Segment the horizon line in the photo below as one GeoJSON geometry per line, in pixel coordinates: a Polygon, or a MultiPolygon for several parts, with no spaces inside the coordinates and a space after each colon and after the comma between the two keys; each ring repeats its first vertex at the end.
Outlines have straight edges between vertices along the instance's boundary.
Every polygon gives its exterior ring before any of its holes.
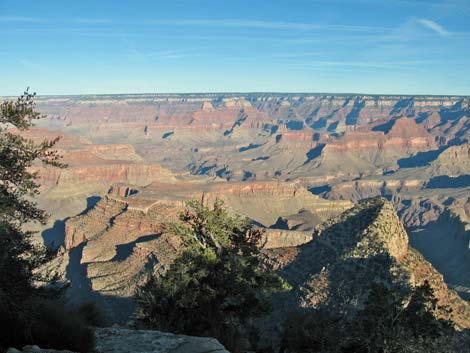
{"type": "MultiPolygon", "coordinates": [[[[453,97],[470,98],[470,94],[422,94],[424,93],[409,94],[391,93],[393,94],[379,93],[347,92],[308,92],[286,91],[205,91],[199,92],[163,92],[159,93],[155,92],[125,93],[89,93],[67,94],[37,94],[33,92],[37,98],[60,97],[66,98],[69,97],[96,96],[100,97],[111,96],[177,96],[192,95],[196,96],[213,95],[277,95],[295,95],[306,96],[310,95],[315,96],[375,96],[373,97],[384,96],[421,97],[453,97]]],[[[20,95],[0,95],[1,98],[8,98],[17,97],[20,95]]]]}

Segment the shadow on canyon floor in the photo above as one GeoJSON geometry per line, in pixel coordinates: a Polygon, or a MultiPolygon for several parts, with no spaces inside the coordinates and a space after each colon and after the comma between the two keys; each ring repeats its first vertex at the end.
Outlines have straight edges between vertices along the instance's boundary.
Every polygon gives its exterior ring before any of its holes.
{"type": "MultiPolygon", "coordinates": [[[[106,324],[111,324],[115,323],[124,324],[131,318],[135,308],[135,304],[132,299],[103,295],[92,290],[91,280],[87,277],[87,264],[81,264],[82,253],[86,243],[80,245],[70,250],[69,253],[70,258],[65,270],[65,278],[71,282],[65,297],[67,306],[74,307],[88,303],[94,303],[102,315],[106,324]]],[[[52,249],[64,245],[65,235],[65,223],[71,217],[67,217],[61,220],[56,220],[51,228],[44,230],[41,234],[45,245],[52,249]]],[[[87,198],[87,206],[79,215],[87,214],[102,198],[95,195],[87,198]]],[[[125,245],[118,254],[125,256],[127,249],[125,245]]],[[[134,244],[124,244],[132,247],[134,244]]]]}
{"type": "Polygon", "coordinates": [[[441,175],[443,176],[438,176],[433,178],[427,183],[426,188],[431,189],[453,189],[470,187],[470,175],[461,175],[457,177],[450,177],[446,175],[441,175]]]}
{"type": "MultiPolygon", "coordinates": [[[[72,217],[67,217],[61,220],[56,220],[51,228],[45,229],[41,234],[42,239],[45,246],[51,249],[55,249],[59,247],[64,245],[65,241],[65,223],[72,217]]],[[[92,196],[87,198],[87,205],[85,209],[77,215],[81,215],[85,214],[95,206],[102,198],[98,196],[92,196]]]]}
{"type": "Polygon", "coordinates": [[[308,164],[310,162],[320,156],[322,152],[326,145],[325,144],[321,144],[316,147],[310,150],[306,153],[307,160],[304,163],[304,165],[308,164]]]}
{"type": "Polygon", "coordinates": [[[154,240],[161,236],[161,234],[149,234],[151,235],[146,235],[140,237],[134,241],[128,243],[122,244],[116,246],[116,254],[114,258],[110,260],[112,261],[123,261],[127,259],[128,257],[132,255],[134,247],[139,243],[143,243],[154,240]]]}
{"type": "Polygon", "coordinates": [[[41,235],[43,239],[43,242],[46,247],[50,249],[56,249],[59,247],[64,245],[65,235],[65,223],[70,217],[63,218],[65,219],[55,221],[53,227],[47,229],[42,232],[41,235]]]}
{"type": "Polygon", "coordinates": [[[408,228],[408,232],[411,246],[423,254],[427,261],[431,262],[436,269],[443,275],[446,283],[460,295],[463,299],[470,300],[470,273],[468,269],[470,262],[469,244],[470,238],[469,234],[465,231],[464,226],[456,220],[454,221],[447,219],[444,214],[436,221],[430,223],[423,227],[408,228]]]}
{"type": "Polygon", "coordinates": [[[318,186],[309,188],[308,191],[315,195],[324,197],[325,195],[326,194],[332,190],[332,187],[329,185],[321,185],[323,186],[318,186]]]}
{"type": "Polygon", "coordinates": [[[423,152],[419,152],[415,155],[411,157],[399,159],[397,162],[400,168],[409,168],[422,167],[427,165],[431,162],[435,160],[444,149],[437,149],[439,150],[434,150],[423,152]]]}
{"type": "Polygon", "coordinates": [[[111,296],[104,295],[93,291],[90,280],[87,276],[87,264],[81,263],[82,253],[86,243],[80,245],[70,250],[70,260],[66,270],[66,277],[70,282],[70,286],[66,293],[66,302],[67,306],[74,307],[88,303],[94,303],[104,318],[105,324],[109,325],[114,323],[123,324],[127,323],[132,317],[136,306],[134,301],[130,298],[111,296]]]}

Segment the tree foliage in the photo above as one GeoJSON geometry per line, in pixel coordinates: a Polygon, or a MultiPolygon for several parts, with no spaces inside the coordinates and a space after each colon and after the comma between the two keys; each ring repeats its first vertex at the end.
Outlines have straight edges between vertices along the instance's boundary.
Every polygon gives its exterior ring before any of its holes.
{"type": "Polygon", "coordinates": [[[24,132],[33,126],[35,121],[43,116],[35,110],[34,95],[27,92],[16,100],[5,100],[0,105],[0,331],[0,351],[12,346],[21,347],[26,344],[37,343],[54,345],[58,348],[66,348],[87,351],[93,347],[93,332],[86,328],[82,320],[71,318],[60,303],[47,304],[49,295],[32,284],[37,277],[32,270],[49,259],[49,253],[45,248],[34,244],[31,237],[33,233],[24,230],[25,224],[31,222],[46,222],[47,214],[39,208],[33,198],[39,193],[38,174],[31,169],[37,162],[56,167],[66,167],[60,161],[61,156],[53,148],[59,138],[38,143],[24,137],[24,132]],[[72,329],[66,323],[66,319],[82,323],[72,329]],[[55,335],[57,339],[51,339],[55,335]]]}
{"type": "Polygon", "coordinates": [[[0,104],[0,231],[1,235],[0,240],[0,273],[2,280],[2,285],[0,289],[0,296],[7,294],[10,297],[20,297],[31,294],[31,281],[33,277],[32,271],[44,258],[45,252],[31,243],[31,232],[25,232],[21,227],[28,222],[45,222],[47,218],[45,212],[39,209],[33,199],[38,193],[37,173],[31,171],[32,164],[38,161],[51,165],[61,167],[60,158],[57,152],[51,149],[58,140],[46,141],[38,144],[21,136],[21,132],[26,130],[33,126],[34,121],[41,118],[41,114],[35,111],[33,98],[34,94],[26,93],[15,101],[7,100],[0,104]]]}
{"type": "Polygon", "coordinates": [[[260,247],[264,232],[256,228],[247,219],[231,215],[224,206],[222,200],[216,200],[211,208],[197,201],[188,202],[187,207],[180,217],[181,222],[168,225],[167,230],[177,236],[181,237],[185,245],[185,250],[180,258],[175,261],[163,277],[151,276],[137,291],[137,297],[141,310],[141,316],[146,325],[158,329],[194,335],[206,335],[216,337],[229,347],[234,345],[235,336],[243,334],[241,329],[248,319],[267,313],[270,309],[268,294],[272,292],[287,289],[287,284],[274,273],[261,269],[259,257],[260,247]]]}

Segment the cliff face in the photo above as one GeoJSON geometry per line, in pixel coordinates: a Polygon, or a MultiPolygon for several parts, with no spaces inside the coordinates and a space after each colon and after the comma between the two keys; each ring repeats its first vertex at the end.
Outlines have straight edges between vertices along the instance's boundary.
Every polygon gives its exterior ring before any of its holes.
{"type": "Polygon", "coordinates": [[[384,150],[390,148],[408,148],[427,149],[436,148],[436,144],[433,137],[421,126],[416,123],[416,121],[408,118],[396,118],[381,124],[374,123],[370,129],[364,127],[351,131],[346,132],[338,141],[338,143],[332,143],[328,146],[333,150],[340,152],[354,151],[363,149],[384,150]]]}
{"type": "Polygon", "coordinates": [[[259,179],[276,176],[280,170],[282,179],[291,172],[296,178],[313,175],[329,175],[341,172],[346,175],[354,173],[373,173],[397,168],[397,161],[421,151],[429,151],[458,138],[463,139],[467,134],[467,124],[457,124],[469,115],[468,98],[454,97],[427,97],[328,95],[266,95],[262,94],[242,95],[155,95],[66,98],[59,103],[55,100],[41,99],[38,106],[51,117],[44,125],[80,134],[96,142],[130,142],[138,147],[143,157],[149,161],[161,163],[174,170],[181,170],[185,165],[194,164],[194,169],[204,174],[223,175],[228,178],[243,179],[247,172],[259,179]],[[347,158],[340,168],[333,168],[337,157],[347,158]],[[360,168],[353,167],[357,160],[361,160],[360,168]],[[314,152],[325,145],[321,155],[314,152]],[[229,158],[219,155],[220,150],[229,158]]]}
{"type": "Polygon", "coordinates": [[[109,185],[120,182],[139,185],[144,185],[149,184],[153,181],[162,178],[172,179],[172,174],[167,170],[156,164],[145,164],[123,163],[116,162],[107,164],[106,162],[96,165],[87,165],[85,161],[83,166],[77,167],[70,166],[66,169],[62,170],[47,167],[38,169],[43,188],[50,187],[64,187],[88,183],[105,183],[109,185]]]}
{"type": "MultiPolygon", "coordinates": [[[[38,107],[50,117],[38,124],[52,128],[64,136],[60,146],[75,146],[87,143],[88,153],[102,159],[137,162],[127,146],[131,145],[146,163],[157,163],[174,171],[209,175],[234,180],[266,180],[277,178],[281,180],[298,181],[308,188],[327,185],[335,187],[338,182],[350,182],[358,178],[377,177],[381,180],[387,179],[387,173],[407,171],[393,178],[401,185],[395,188],[389,180],[384,188],[364,186],[365,191],[332,193],[331,197],[352,199],[390,193],[417,189],[409,183],[424,181],[420,168],[435,159],[439,148],[448,148],[448,153],[433,165],[434,174],[460,176],[469,172],[464,150],[461,157],[451,157],[452,151],[465,148],[464,140],[469,137],[470,98],[466,97],[322,95],[296,94],[178,94],[172,95],[149,95],[91,96],[54,98],[38,97],[38,107]],[[108,152],[94,150],[91,143],[111,146],[108,152]]],[[[113,182],[145,182],[145,176],[126,179],[125,175],[113,176],[113,172],[89,169],[80,174],[96,174],[106,178],[108,174],[113,182]]],[[[38,129],[35,138],[53,134],[38,129]]],[[[49,175],[51,182],[57,181],[57,175],[49,175]]],[[[80,160],[93,160],[82,156],[80,160]]]]}
{"type": "MultiPolygon", "coordinates": [[[[52,140],[60,136],[60,139],[55,146],[58,152],[62,157],[61,162],[67,165],[65,169],[55,168],[37,163],[29,169],[38,173],[41,194],[38,197],[39,205],[53,215],[47,227],[52,227],[55,221],[61,222],[65,218],[75,215],[92,206],[92,200],[105,195],[114,183],[125,183],[140,186],[147,185],[155,181],[162,180],[169,183],[175,181],[175,176],[167,169],[162,167],[158,164],[145,162],[130,144],[94,144],[80,136],[38,128],[34,128],[22,133],[23,136],[37,143],[46,140],[52,140]]],[[[60,239],[53,239],[57,243],[60,239]]],[[[15,133],[21,133],[18,131],[11,131],[15,133]]]]}
{"type": "Polygon", "coordinates": [[[174,180],[173,173],[157,164],[145,163],[131,144],[93,144],[89,141],[77,135],[65,134],[61,132],[38,128],[34,128],[24,132],[16,130],[9,130],[13,133],[17,133],[37,143],[47,140],[53,140],[57,137],[61,138],[55,146],[58,152],[62,157],[61,162],[67,165],[66,169],[53,168],[39,164],[34,166],[30,169],[38,174],[43,193],[57,191],[64,199],[68,196],[66,191],[80,193],[80,189],[84,188],[92,194],[93,184],[97,190],[101,190],[94,195],[101,193],[102,186],[108,187],[112,184],[122,182],[139,185],[146,185],[156,180],[164,180],[168,182],[174,180]]]}
{"type": "Polygon", "coordinates": [[[451,177],[456,177],[470,174],[470,166],[469,162],[470,156],[470,144],[466,143],[458,146],[452,146],[448,148],[439,154],[438,158],[430,163],[429,169],[430,169],[429,173],[433,176],[444,175],[451,177]]]}
{"type": "Polygon", "coordinates": [[[470,274],[468,271],[468,267],[470,236],[468,218],[465,214],[457,214],[460,207],[455,210],[445,209],[436,220],[426,225],[411,232],[410,237],[411,244],[421,252],[445,278],[447,284],[457,291],[467,301],[470,297],[470,274]]]}

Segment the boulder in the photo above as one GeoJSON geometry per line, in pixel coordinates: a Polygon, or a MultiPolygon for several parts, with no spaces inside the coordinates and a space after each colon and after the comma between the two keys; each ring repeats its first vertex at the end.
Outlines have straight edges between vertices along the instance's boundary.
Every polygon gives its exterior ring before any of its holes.
{"type": "Polygon", "coordinates": [[[96,353],[103,353],[109,352],[120,353],[137,353],[141,352],[152,353],[206,353],[210,352],[217,353],[229,353],[216,339],[207,337],[194,337],[182,335],[178,335],[156,331],[138,330],[134,330],[112,327],[114,328],[102,328],[96,330],[96,353]]]}

